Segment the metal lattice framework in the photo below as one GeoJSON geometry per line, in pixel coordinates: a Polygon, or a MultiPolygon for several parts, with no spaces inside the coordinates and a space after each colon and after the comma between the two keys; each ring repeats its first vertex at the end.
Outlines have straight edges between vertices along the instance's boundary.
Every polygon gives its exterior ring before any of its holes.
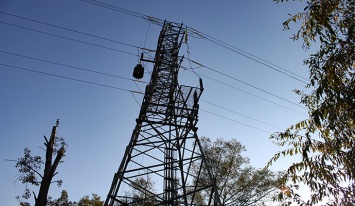
{"type": "Polygon", "coordinates": [[[135,205],[139,206],[158,205],[174,206],[179,205],[197,205],[198,199],[203,196],[206,205],[220,205],[218,194],[212,177],[204,156],[196,133],[197,129],[196,125],[198,120],[198,101],[203,90],[202,79],[199,87],[182,86],[178,84],[178,74],[182,59],[178,54],[184,34],[181,24],[165,22],[160,34],[154,61],[154,66],[150,82],[147,86],[136,126],[117,173],[115,175],[105,205],[135,205]],[[210,184],[201,184],[200,171],[207,171],[210,184]],[[154,182],[155,189],[152,188],[151,182],[154,182]]]}

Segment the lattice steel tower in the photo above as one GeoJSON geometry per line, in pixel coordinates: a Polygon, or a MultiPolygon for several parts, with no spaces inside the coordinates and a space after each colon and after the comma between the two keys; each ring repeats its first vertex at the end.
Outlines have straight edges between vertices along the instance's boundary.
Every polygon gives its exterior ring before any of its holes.
{"type": "Polygon", "coordinates": [[[196,133],[197,129],[196,124],[198,120],[198,101],[203,90],[202,79],[199,87],[191,87],[178,84],[178,73],[183,57],[178,56],[184,33],[183,25],[170,22],[164,22],[159,38],[154,61],[154,66],[150,81],[146,88],[138,119],[130,141],[118,170],[115,174],[109,193],[105,202],[105,206],[128,205],[142,206],[159,205],[171,206],[184,205],[200,205],[202,197],[206,205],[221,205],[212,175],[204,156],[196,133]],[[154,181],[155,189],[151,187],[154,181]]]}

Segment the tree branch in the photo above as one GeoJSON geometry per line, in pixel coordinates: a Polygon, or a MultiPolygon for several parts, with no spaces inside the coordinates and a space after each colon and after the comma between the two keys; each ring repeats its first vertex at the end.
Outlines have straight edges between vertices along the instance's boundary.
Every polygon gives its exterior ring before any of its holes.
{"type": "Polygon", "coordinates": [[[60,162],[60,161],[64,155],[65,151],[65,148],[63,147],[61,147],[57,153],[56,157],[51,168],[51,173],[52,177],[55,175],[54,172],[55,171],[57,167],[60,162]]]}
{"type": "Polygon", "coordinates": [[[49,142],[46,136],[44,136],[45,141],[44,146],[45,144],[46,148],[49,142]]]}
{"type": "Polygon", "coordinates": [[[32,191],[32,192],[34,196],[35,202],[37,201],[37,197],[34,191],[32,191]]]}
{"type": "MultiPolygon", "coordinates": [[[[39,177],[43,179],[43,177],[38,171],[27,165],[24,167],[26,167],[34,172],[38,175],[41,176],[39,177]]],[[[13,160],[5,159],[5,161],[9,161],[18,163],[20,161],[16,160],[13,160]]]]}

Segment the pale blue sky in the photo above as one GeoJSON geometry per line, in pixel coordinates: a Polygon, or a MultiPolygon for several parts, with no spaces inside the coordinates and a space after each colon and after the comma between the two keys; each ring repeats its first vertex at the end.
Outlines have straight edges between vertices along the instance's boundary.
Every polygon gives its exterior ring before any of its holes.
{"type": "MultiPolygon", "coordinates": [[[[7,52],[130,78],[134,67],[138,60],[138,49],[120,44],[59,29],[0,13],[0,123],[1,205],[16,205],[15,196],[22,193],[24,186],[19,182],[14,183],[18,173],[12,162],[6,162],[5,159],[16,159],[22,156],[24,147],[29,147],[35,154],[42,155],[43,135],[49,135],[57,117],[61,120],[58,135],[64,137],[69,145],[64,163],[58,167],[58,177],[65,181],[60,189],[53,185],[49,194],[57,199],[62,189],[68,190],[70,200],[77,200],[84,195],[98,193],[104,200],[111,185],[112,177],[118,168],[125,148],[131,136],[140,107],[130,92],[123,91],[12,68],[4,65],[9,65],[63,76],[135,91],[143,90],[145,84],[91,73],[11,55],[3,52],[7,52]],[[20,28],[12,25],[16,25],[131,53],[128,54],[20,28]]],[[[300,98],[291,91],[295,89],[302,89],[305,84],[240,55],[215,45],[203,39],[190,37],[187,45],[182,45],[180,54],[187,56],[189,51],[190,58],[204,65],[231,76],[260,89],[259,90],[218,74],[205,68],[197,68],[196,72],[202,74],[205,90],[201,97],[200,108],[198,136],[210,136],[213,140],[219,137],[227,139],[235,138],[247,147],[246,155],[254,166],[262,168],[278,149],[269,139],[270,134],[306,117],[307,111],[302,108],[261,91],[261,89],[297,104],[300,98]],[[206,102],[210,102],[234,111],[235,113],[214,106],[206,102]],[[223,85],[208,78],[212,78],[234,87],[223,85]],[[225,117],[214,116],[209,112],[225,117]]],[[[103,2],[161,19],[182,23],[306,78],[308,74],[302,62],[307,56],[300,44],[289,39],[293,31],[283,31],[282,22],[292,13],[302,10],[303,4],[296,1],[277,5],[271,0],[205,1],[118,1],[102,0],[103,2]]],[[[135,17],[89,4],[80,0],[46,1],[33,0],[29,1],[0,0],[0,11],[27,18],[95,35],[141,47],[155,49],[160,27],[135,17]]],[[[181,69],[180,84],[198,86],[198,79],[194,73],[181,69]]],[[[282,162],[275,169],[285,168],[287,161],[282,162]]],[[[143,96],[136,93],[135,97],[140,104],[143,96]]],[[[190,67],[189,62],[185,59],[183,66],[190,67]]],[[[149,81],[149,74],[145,73],[144,81],[149,81]]],[[[152,70],[152,65],[147,63],[147,69],[152,70]]]]}

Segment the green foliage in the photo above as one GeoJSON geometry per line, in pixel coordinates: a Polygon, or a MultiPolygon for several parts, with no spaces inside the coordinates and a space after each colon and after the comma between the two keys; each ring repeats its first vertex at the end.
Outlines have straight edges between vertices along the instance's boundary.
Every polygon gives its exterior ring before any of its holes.
{"type": "Polygon", "coordinates": [[[41,165],[44,163],[41,156],[33,156],[32,157],[31,152],[32,151],[25,147],[24,152],[24,156],[16,161],[15,167],[19,169],[18,170],[21,175],[18,180],[25,184],[28,183],[38,186],[39,186],[40,182],[37,175],[37,171],[41,169],[41,165]]]}
{"type": "MultiPolygon", "coordinates": [[[[218,138],[214,143],[208,137],[202,137],[200,140],[203,151],[207,162],[210,166],[212,175],[215,180],[222,204],[225,205],[263,205],[266,203],[271,201],[271,196],[277,188],[277,175],[269,170],[263,169],[257,169],[249,165],[249,159],[240,155],[245,150],[244,146],[234,139],[227,141],[218,138]]],[[[208,185],[211,183],[207,170],[202,170],[200,176],[200,180],[197,184],[208,185]]],[[[206,203],[204,201],[209,194],[201,194],[196,197],[197,202],[202,205],[206,203]]],[[[198,165],[194,165],[193,169],[196,174],[198,174],[198,165]]]]}
{"type": "Polygon", "coordinates": [[[87,195],[83,196],[80,200],[79,199],[78,206],[102,206],[104,202],[105,201],[101,201],[100,196],[97,196],[99,195],[93,193],[90,200],[90,197],[87,195]]]}
{"type": "Polygon", "coordinates": [[[67,191],[66,190],[62,190],[61,195],[58,199],[53,200],[52,197],[48,197],[48,199],[47,206],[69,206],[76,205],[76,202],[69,201],[69,196],[67,191]]]}
{"type": "Polygon", "coordinates": [[[64,203],[68,203],[69,201],[69,199],[68,194],[66,190],[62,190],[61,194],[60,201],[64,203]]]}
{"type": "MultiPolygon", "coordinates": [[[[355,1],[351,0],[310,0],[304,11],[290,17],[284,24],[285,29],[289,29],[290,22],[302,22],[301,27],[293,37],[294,40],[302,39],[304,43],[304,48],[308,49],[314,41],[319,41],[319,50],[304,61],[310,72],[310,82],[307,87],[313,89],[309,94],[296,90],[301,96],[301,101],[309,110],[309,118],[292,126],[285,131],[271,136],[278,145],[290,147],[278,153],[270,160],[269,165],[274,161],[278,160],[280,156],[291,156],[298,153],[302,154],[302,160],[289,167],[283,178],[283,182],[289,194],[285,196],[281,194],[279,200],[284,201],[285,204],[289,204],[293,201],[301,205],[315,205],[329,198],[327,205],[355,205],[355,185],[354,181],[355,173],[355,95],[355,36],[354,32],[355,22],[355,1]],[[292,189],[302,182],[311,189],[311,198],[306,202],[292,189]]],[[[275,0],[279,2],[284,0],[275,0]]]]}
{"type": "Polygon", "coordinates": [[[54,201],[51,197],[47,198],[49,199],[47,204],[45,205],[48,206],[102,206],[104,202],[105,201],[102,201],[100,196],[92,192],[91,199],[89,195],[84,195],[78,202],[74,201],[70,201],[69,198],[68,192],[66,190],[62,190],[61,195],[58,199],[54,199],[54,201]]]}

